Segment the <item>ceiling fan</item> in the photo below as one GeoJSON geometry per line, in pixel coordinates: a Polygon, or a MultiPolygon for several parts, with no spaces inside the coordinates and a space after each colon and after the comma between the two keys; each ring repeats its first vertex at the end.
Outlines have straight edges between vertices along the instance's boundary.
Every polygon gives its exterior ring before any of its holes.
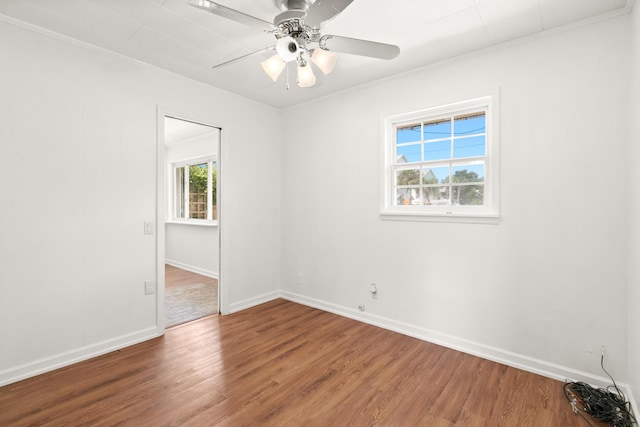
{"type": "Polygon", "coordinates": [[[335,17],[351,4],[354,0],[275,0],[276,5],[282,12],[275,17],[272,23],[263,20],[209,0],[187,0],[188,4],[194,7],[274,35],[276,39],[276,44],[216,65],[212,68],[224,66],[257,54],[275,50],[276,54],[260,64],[263,69],[275,83],[288,63],[297,63],[297,82],[299,87],[312,87],[316,82],[316,78],[310,65],[312,61],[325,75],[330,73],[335,66],[338,52],[389,60],[398,56],[401,50],[398,46],[366,40],[325,34],[321,34],[321,25],[335,17]]]}

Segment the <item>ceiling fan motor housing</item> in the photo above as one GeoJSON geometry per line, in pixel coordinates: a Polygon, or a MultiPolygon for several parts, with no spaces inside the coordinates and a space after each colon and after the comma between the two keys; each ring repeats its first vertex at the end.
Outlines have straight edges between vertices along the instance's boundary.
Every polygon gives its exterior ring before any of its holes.
{"type": "Polygon", "coordinates": [[[309,6],[312,2],[309,0],[275,0],[276,6],[280,9],[284,11],[291,10],[299,10],[305,12],[308,10],[309,6]]]}
{"type": "Polygon", "coordinates": [[[283,12],[275,17],[273,24],[279,26],[286,23],[290,21],[296,20],[298,21],[304,17],[305,12],[300,10],[290,10],[283,12]]]}

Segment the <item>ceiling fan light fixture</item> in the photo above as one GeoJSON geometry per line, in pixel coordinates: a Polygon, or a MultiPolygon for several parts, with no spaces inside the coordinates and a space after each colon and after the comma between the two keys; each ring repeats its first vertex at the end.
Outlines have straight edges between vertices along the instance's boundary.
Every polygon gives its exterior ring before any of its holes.
{"type": "Polygon", "coordinates": [[[282,61],[286,62],[290,62],[298,59],[299,55],[300,48],[297,42],[294,38],[290,36],[286,36],[279,39],[276,44],[276,50],[282,61]]]}
{"type": "Polygon", "coordinates": [[[261,63],[261,67],[270,78],[275,82],[276,82],[279,76],[285,68],[286,64],[280,57],[278,54],[277,54],[262,62],[261,63]]]}
{"type": "Polygon", "coordinates": [[[313,86],[316,82],[316,78],[309,64],[307,63],[302,65],[298,65],[297,70],[298,68],[298,86],[304,88],[313,86]]]}
{"type": "Polygon", "coordinates": [[[336,64],[337,58],[336,53],[317,47],[313,52],[311,58],[315,65],[319,67],[322,72],[326,75],[332,72],[336,64]]]}
{"type": "Polygon", "coordinates": [[[388,60],[396,58],[400,53],[400,48],[395,45],[360,39],[322,33],[322,26],[343,12],[354,0],[272,0],[281,11],[271,22],[253,16],[218,3],[218,0],[185,0],[190,6],[204,10],[214,15],[225,18],[272,35],[276,38],[275,44],[215,65],[213,69],[227,65],[251,56],[274,50],[278,54],[260,63],[266,74],[275,82],[283,71],[287,68],[287,89],[289,89],[289,63],[296,61],[298,72],[297,85],[305,88],[316,85],[316,77],[312,69],[311,61],[326,75],[332,72],[337,62],[337,52],[388,60]]]}

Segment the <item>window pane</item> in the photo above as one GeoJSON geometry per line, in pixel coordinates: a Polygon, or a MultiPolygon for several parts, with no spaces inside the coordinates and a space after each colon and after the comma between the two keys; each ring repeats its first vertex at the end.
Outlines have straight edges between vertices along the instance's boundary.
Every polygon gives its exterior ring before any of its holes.
{"type": "Polygon", "coordinates": [[[452,205],[483,205],[484,201],[484,185],[467,185],[465,186],[452,186],[452,205]]]}
{"type": "Polygon", "coordinates": [[[420,197],[420,190],[417,188],[396,188],[395,193],[395,200],[394,202],[396,206],[405,205],[411,205],[422,204],[420,197]]]}
{"type": "Polygon", "coordinates": [[[453,183],[476,182],[484,182],[484,163],[479,163],[477,164],[461,165],[453,167],[453,183]]]}
{"type": "Polygon", "coordinates": [[[447,159],[451,158],[451,144],[450,139],[446,141],[432,142],[424,144],[424,153],[425,161],[434,160],[440,160],[447,159]]]}
{"type": "Polygon", "coordinates": [[[398,146],[396,152],[396,163],[410,163],[417,162],[421,161],[421,157],[420,144],[414,145],[398,146]]]}
{"type": "Polygon", "coordinates": [[[396,130],[396,143],[399,144],[410,142],[416,142],[421,141],[420,135],[421,129],[421,124],[415,124],[413,125],[398,127],[396,130]]]}
{"type": "Polygon", "coordinates": [[[440,186],[438,187],[433,187],[423,188],[423,195],[424,205],[450,205],[449,195],[450,187],[448,186],[440,186]]]}
{"type": "Polygon", "coordinates": [[[206,162],[201,164],[189,166],[189,198],[190,202],[189,209],[189,217],[197,219],[207,219],[207,183],[208,179],[207,174],[208,170],[206,162]]]}
{"type": "Polygon", "coordinates": [[[423,184],[427,185],[448,183],[450,171],[449,167],[435,167],[429,168],[427,167],[423,167],[422,172],[422,176],[423,184]]]}
{"type": "Polygon", "coordinates": [[[185,218],[185,199],[184,195],[185,181],[185,167],[175,167],[175,214],[176,218],[185,218]]]}
{"type": "Polygon", "coordinates": [[[401,170],[396,171],[396,185],[419,185],[419,169],[407,169],[401,170]]]}
{"type": "Polygon", "coordinates": [[[474,134],[485,133],[486,126],[485,121],[485,113],[483,112],[456,116],[454,122],[454,132],[455,136],[459,136],[470,135],[474,134]]]}
{"type": "Polygon", "coordinates": [[[486,145],[485,140],[485,135],[479,136],[454,140],[454,158],[457,158],[485,156],[485,149],[486,145]]]}
{"type": "Polygon", "coordinates": [[[422,183],[424,184],[431,185],[438,184],[438,180],[431,168],[423,168],[421,171],[422,179],[422,183]]]}
{"type": "Polygon", "coordinates": [[[450,137],[451,133],[451,120],[448,118],[428,122],[424,123],[424,139],[425,141],[444,138],[450,137]]]}

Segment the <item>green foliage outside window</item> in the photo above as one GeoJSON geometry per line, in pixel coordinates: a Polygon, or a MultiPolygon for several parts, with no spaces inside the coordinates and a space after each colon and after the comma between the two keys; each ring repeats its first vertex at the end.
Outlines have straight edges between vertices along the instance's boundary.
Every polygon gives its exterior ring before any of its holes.
{"type": "Polygon", "coordinates": [[[398,173],[397,180],[397,185],[419,185],[419,174],[418,170],[403,170],[398,173]]]}
{"type": "MultiPolygon", "coordinates": [[[[207,193],[207,164],[200,164],[198,165],[191,165],[189,168],[189,184],[190,192],[195,193],[207,193]]],[[[212,171],[212,193],[214,205],[217,199],[216,188],[217,188],[216,181],[216,171],[215,166],[212,171]]]]}

